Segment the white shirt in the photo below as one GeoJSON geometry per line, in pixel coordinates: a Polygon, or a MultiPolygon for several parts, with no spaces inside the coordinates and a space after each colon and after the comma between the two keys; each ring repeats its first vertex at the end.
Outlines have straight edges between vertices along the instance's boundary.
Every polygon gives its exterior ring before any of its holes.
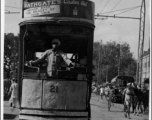
{"type": "Polygon", "coordinates": [[[12,83],[11,87],[10,88],[12,92],[11,95],[12,98],[17,98],[18,96],[18,87],[17,83],[12,83]]]}
{"type": "Polygon", "coordinates": [[[104,88],[101,87],[100,90],[100,95],[104,93],[104,88]]]}
{"type": "Polygon", "coordinates": [[[105,92],[109,92],[109,95],[107,96],[111,97],[112,95],[112,90],[110,88],[106,87],[105,90],[105,92]]]}

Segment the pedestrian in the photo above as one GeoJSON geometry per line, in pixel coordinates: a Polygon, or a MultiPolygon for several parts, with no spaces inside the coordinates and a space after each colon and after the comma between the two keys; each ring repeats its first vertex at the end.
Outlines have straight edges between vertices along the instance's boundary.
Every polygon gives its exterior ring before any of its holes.
{"type": "Polygon", "coordinates": [[[130,114],[130,108],[132,104],[133,97],[135,94],[131,86],[131,83],[128,83],[126,89],[124,91],[125,98],[124,102],[125,110],[125,114],[124,114],[127,119],[127,116],[130,120],[131,119],[130,114]]]}
{"type": "Polygon", "coordinates": [[[103,100],[104,92],[104,88],[105,87],[101,86],[100,91],[101,100],[103,100]]]}
{"type": "Polygon", "coordinates": [[[16,79],[13,78],[11,81],[12,83],[10,87],[8,95],[9,94],[10,95],[11,93],[11,96],[9,100],[9,103],[11,107],[15,108],[18,100],[18,85],[16,79]]]}
{"type": "Polygon", "coordinates": [[[105,97],[108,103],[108,110],[109,112],[111,107],[112,93],[112,87],[110,87],[110,84],[107,84],[105,90],[104,91],[105,97]]]}
{"type": "Polygon", "coordinates": [[[97,86],[94,86],[94,88],[92,92],[95,93],[97,92],[97,86]]]}

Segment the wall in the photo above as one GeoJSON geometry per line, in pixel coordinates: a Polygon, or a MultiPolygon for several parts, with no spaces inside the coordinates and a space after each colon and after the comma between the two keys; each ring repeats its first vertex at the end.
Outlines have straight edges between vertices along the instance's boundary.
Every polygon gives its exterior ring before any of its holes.
{"type": "Polygon", "coordinates": [[[142,73],[142,82],[143,82],[145,78],[150,78],[150,54],[148,53],[143,56],[143,60],[142,73]]]}

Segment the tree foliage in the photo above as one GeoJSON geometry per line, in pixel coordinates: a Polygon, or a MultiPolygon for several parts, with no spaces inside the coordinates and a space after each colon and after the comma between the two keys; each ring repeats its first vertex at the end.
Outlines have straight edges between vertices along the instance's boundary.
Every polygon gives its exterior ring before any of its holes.
{"type": "Polygon", "coordinates": [[[93,56],[93,60],[94,60],[96,64],[95,65],[94,73],[96,73],[95,78],[94,76],[94,81],[98,81],[99,84],[103,82],[110,82],[112,78],[116,77],[118,74],[118,67],[119,69],[119,75],[122,75],[135,76],[136,72],[136,61],[133,57],[133,55],[130,51],[130,47],[128,43],[117,44],[117,43],[113,41],[110,41],[105,44],[100,44],[99,42],[95,42],[94,45],[93,56]]]}
{"type": "Polygon", "coordinates": [[[19,40],[17,35],[16,37],[13,33],[7,33],[9,34],[4,34],[4,67],[3,65],[4,69],[4,74],[5,72],[6,76],[5,75],[3,76],[7,78],[11,77],[14,71],[14,67],[15,68],[17,67],[18,59],[18,54],[19,42],[18,44],[19,40]]]}

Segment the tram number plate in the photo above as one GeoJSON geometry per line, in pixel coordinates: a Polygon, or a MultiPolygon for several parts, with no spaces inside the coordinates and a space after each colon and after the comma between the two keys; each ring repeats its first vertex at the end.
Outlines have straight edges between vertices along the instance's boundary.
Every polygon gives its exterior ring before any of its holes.
{"type": "Polygon", "coordinates": [[[58,92],[58,85],[51,85],[50,88],[50,92],[58,92]]]}

